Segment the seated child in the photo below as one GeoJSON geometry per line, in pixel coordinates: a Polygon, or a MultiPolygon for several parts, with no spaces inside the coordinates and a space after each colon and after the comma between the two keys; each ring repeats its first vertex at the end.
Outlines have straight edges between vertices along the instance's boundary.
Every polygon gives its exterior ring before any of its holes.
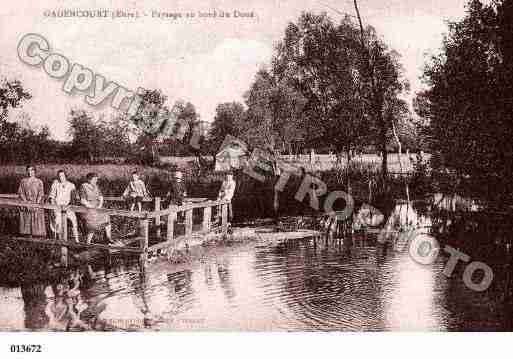
{"type": "Polygon", "coordinates": [[[135,208],[136,203],[139,211],[142,211],[142,202],[145,197],[150,197],[150,196],[143,181],[139,177],[138,173],[134,171],[132,174],[132,179],[129,183],[123,194],[130,206],[130,211],[133,211],[135,208]]]}

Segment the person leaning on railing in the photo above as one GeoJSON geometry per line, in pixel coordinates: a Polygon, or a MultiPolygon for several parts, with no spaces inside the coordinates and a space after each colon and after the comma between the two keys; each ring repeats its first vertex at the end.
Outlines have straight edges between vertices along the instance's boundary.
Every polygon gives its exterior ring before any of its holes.
{"type": "MultiPolygon", "coordinates": [[[[59,170],[57,174],[58,179],[55,179],[52,184],[49,196],[50,202],[51,204],[61,206],[69,206],[76,194],[76,188],[74,184],[67,180],[65,170],[59,170]]],[[[66,218],[71,222],[73,235],[75,242],[79,242],[79,237],[76,213],[71,210],[66,210],[66,218]]],[[[54,210],[54,218],[53,229],[56,235],[61,232],[62,220],[62,214],[60,210],[54,210]]]]}
{"type": "Polygon", "coordinates": [[[135,208],[136,203],[140,213],[142,210],[142,202],[144,198],[150,197],[149,193],[144,182],[140,179],[138,174],[135,170],[132,174],[132,179],[129,183],[122,196],[126,199],[130,206],[130,211],[133,211],[135,208]]]}
{"type": "MultiPolygon", "coordinates": [[[[186,198],[187,194],[185,185],[183,181],[183,175],[181,171],[176,171],[174,175],[174,181],[170,185],[169,191],[167,193],[164,200],[168,208],[171,206],[181,206],[186,198]]],[[[179,222],[184,222],[184,216],[183,212],[180,212],[177,218],[179,222]]]]}
{"type": "Polygon", "coordinates": [[[116,245],[118,246],[123,244],[120,242],[112,241],[110,217],[106,214],[97,211],[96,209],[101,209],[103,206],[104,198],[97,184],[98,176],[96,173],[88,173],[86,177],[87,181],[80,186],[80,196],[81,204],[89,209],[91,209],[84,215],[85,225],[86,223],[87,236],[86,243],[91,244],[95,232],[104,229],[109,244],[116,245]]]}
{"type": "Polygon", "coordinates": [[[187,195],[185,184],[183,182],[183,175],[181,171],[176,171],[174,175],[174,182],[170,183],[170,187],[165,197],[165,201],[168,206],[174,205],[179,206],[183,204],[183,202],[187,195]]]}
{"type": "Polygon", "coordinates": [[[228,215],[230,222],[233,218],[233,211],[231,202],[233,198],[236,186],[236,183],[233,177],[233,173],[227,173],[225,178],[222,183],[221,187],[218,194],[218,200],[229,201],[228,208],[228,215]]]}

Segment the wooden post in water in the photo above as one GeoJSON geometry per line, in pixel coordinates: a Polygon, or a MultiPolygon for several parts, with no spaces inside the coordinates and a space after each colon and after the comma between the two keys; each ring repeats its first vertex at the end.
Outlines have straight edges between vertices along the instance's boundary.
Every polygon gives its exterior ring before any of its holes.
{"type": "MultiPolygon", "coordinates": [[[[156,233],[157,237],[161,237],[161,217],[159,216],[158,215],[155,219],[155,224],[157,228],[157,232],[156,233]]],[[[155,197],[154,201],[155,205],[155,211],[160,211],[161,209],[161,198],[159,197],[155,197]]]]}
{"type": "Polygon", "coordinates": [[[204,232],[209,232],[211,227],[211,208],[209,205],[208,207],[204,207],[203,220],[203,224],[202,228],[204,232]]]}
{"type": "MultiPolygon", "coordinates": [[[[67,211],[62,208],[58,210],[62,211],[61,212],[61,223],[60,240],[63,241],[67,241],[68,239],[67,222],[67,211]]],[[[67,267],[69,263],[68,262],[68,248],[65,246],[61,246],[61,265],[67,267]]]]}
{"type": "Polygon", "coordinates": [[[190,237],[192,236],[193,226],[193,209],[189,209],[185,211],[185,233],[186,237],[190,237]]]}
{"type": "Polygon", "coordinates": [[[142,267],[146,264],[148,257],[149,234],[149,220],[147,219],[142,219],[139,221],[140,233],[140,249],[143,251],[140,255],[140,260],[142,267]]]}
{"type": "Polygon", "coordinates": [[[224,203],[221,206],[221,214],[222,212],[221,219],[222,234],[227,234],[228,226],[228,204],[224,203]]]}

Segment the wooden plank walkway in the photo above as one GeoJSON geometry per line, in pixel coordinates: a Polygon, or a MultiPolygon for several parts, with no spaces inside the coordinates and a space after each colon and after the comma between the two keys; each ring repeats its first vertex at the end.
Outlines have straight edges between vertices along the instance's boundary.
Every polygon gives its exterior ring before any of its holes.
{"type": "MultiPolygon", "coordinates": [[[[48,204],[38,204],[21,201],[16,194],[0,194],[0,208],[38,209],[46,211],[61,212],[62,221],[58,238],[45,238],[25,237],[7,234],[0,234],[4,238],[16,241],[60,247],[61,251],[61,261],[63,265],[68,266],[68,248],[78,249],[112,251],[129,254],[138,254],[142,265],[146,264],[149,252],[171,247],[175,248],[182,243],[204,236],[215,235],[223,235],[227,233],[228,225],[228,209],[229,201],[212,201],[200,199],[193,199],[180,206],[171,206],[166,209],[161,209],[161,199],[157,197],[153,199],[145,199],[155,203],[155,210],[138,212],[134,211],[110,209],[97,209],[93,211],[112,217],[120,217],[126,219],[136,219],[138,223],[138,232],[136,236],[122,235],[118,238],[114,238],[122,241],[124,245],[118,246],[95,243],[78,243],[68,239],[68,233],[67,212],[71,211],[75,213],[90,213],[91,209],[80,206],[60,206],[48,204]],[[193,218],[194,210],[203,209],[203,216],[200,231],[193,231],[194,222],[193,218]],[[180,235],[175,230],[182,225],[175,222],[182,212],[185,219],[184,228],[184,234],[180,235]],[[213,208],[216,208],[220,221],[212,218],[213,208]],[[150,239],[150,229],[154,235],[150,239]],[[162,236],[162,229],[166,230],[162,236]],[[220,226],[214,226],[217,222],[220,226]]],[[[105,197],[105,201],[125,201],[119,197],[105,197]]]]}

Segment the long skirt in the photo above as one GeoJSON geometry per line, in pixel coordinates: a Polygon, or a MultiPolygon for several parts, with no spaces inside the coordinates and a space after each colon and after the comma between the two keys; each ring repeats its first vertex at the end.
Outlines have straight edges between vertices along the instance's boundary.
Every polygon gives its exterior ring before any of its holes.
{"type": "Polygon", "coordinates": [[[99,230],[100,230],[110,223],[110,218],[107,214],[100,213],[93,209],[89,210],[88,211],[88,212],[84,214],[83,218],[84,218],[86,228],[88,232],[93,232],[99,230]]]}
{"type": "Polygon", "coordinates": [[[21,235],[46,236],[46,231],[45,214],[43,209],[24,208],[20,210],[19,223],[19,230],[21,235]]]}

